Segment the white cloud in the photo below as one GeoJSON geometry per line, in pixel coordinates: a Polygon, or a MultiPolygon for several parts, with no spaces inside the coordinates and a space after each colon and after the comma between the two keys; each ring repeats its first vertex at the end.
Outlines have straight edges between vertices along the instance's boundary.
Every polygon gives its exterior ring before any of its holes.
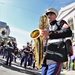
{"type": "Polygon", "coordinates": [[[28,34],[30,33],[24,30],[21,30],[21,29],[10,26],[10,30],[14,32],[16,32],[22,34],[28,34]]]}

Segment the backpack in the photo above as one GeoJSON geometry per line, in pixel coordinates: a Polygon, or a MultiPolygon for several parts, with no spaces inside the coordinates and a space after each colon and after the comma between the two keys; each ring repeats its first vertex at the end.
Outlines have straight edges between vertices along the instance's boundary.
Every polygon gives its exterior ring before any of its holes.
{"type": "MultiPolygon", "coordinates": [[[[67,55],[72,56],[73,54],[73,48],[72,41],[69,39],[68,38],[65,42],[65,44],[67,55]]],[[[56,24],[58,28],[59,31],[61,28],[60,23],[61,22],[57,23],[56,24]],[[59,24],[59,25],[58,26],[58,24],[59,24]]]]}

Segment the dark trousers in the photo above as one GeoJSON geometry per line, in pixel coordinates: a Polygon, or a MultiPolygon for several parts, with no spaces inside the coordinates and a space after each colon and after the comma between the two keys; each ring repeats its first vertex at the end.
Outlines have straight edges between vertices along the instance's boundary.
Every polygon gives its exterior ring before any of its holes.
{"type": "Polygon", "coordinates": [[[30,56],[27,58],[28,64],[28,66],[31,66],[32,64],[32,58],[30,56]]]}
{"type": "Polygon", "coordinates": [[[6,65],[10,64],[8,65],[11,66],[11,63],[13,59],[13,55],[12,54],[8,54],[6,62],[6,65]]]}
{"type": "Polygon", "coordinates": [[[35,61],[33,59],[33,70],[35,67],[35,61]]]}
{"type": "Polygon", "coordinates": [[[23,56],[21,60],[20,66],[21,64],[21,67],[24,61],[24,66],[26,69],[27,63],[27,56],[23,56]]]}
{"type": "Polygon", "coordinates": [[[25,56],[23,56],[21,60],[20,66],[21,65],[22,65],[24,61],[25,56]]]}
{"type": "Polygon", "coordinates": [[[24,63],[24,68],[26,68],[27,64],[27,60],[28,62],[27,57],[29,56],[25,56],[24,63]]]}

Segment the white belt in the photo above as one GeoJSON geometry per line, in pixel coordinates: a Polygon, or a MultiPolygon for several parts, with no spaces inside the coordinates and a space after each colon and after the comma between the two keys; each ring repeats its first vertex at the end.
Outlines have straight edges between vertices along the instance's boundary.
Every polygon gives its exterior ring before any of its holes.
{"type": "Polygon", "coordinates": [[[64,40],[62,39],[51,39],[50,41],[50,39],[46,42],[50,44],[51,43],[60,42],[64,40]]]}
{"type": "Polygon", "coordinates": [[[46,53],[53,54],[55,54],[61,57],[63,57],[63,55],[59,53],[47,50],[46,53]]]}

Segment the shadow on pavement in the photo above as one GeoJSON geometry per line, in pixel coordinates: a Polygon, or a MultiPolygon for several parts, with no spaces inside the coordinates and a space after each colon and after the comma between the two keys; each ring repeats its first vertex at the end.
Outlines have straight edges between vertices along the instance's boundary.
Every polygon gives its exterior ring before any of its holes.
{"type": "MultiPolygon", "coordinates": [[[[42,75],[36,70],[34,70],[30,68],[23,69],[25,68],[21,69],[22,67],[21,68],[17,66],[19,66],[20,65],[16,65],[16,67],[12,65],[10,66],[4,64],[5,61],[1,59],[0,60],[0,66],[2,66],[11,70],[12,70],[23,73],[31,75],[42,75]]],[[[14,63],[14,65],[15,65],[15,64],[14,63]]]]}
{"type": "MultiPolygon", "coordinates": [[[[27,74],[32,75],[41,75],[41,73],[38,73],[41,71],[34,69],[33,71],[33,69],[29,67],[28,69],[28,66],[25,70],[25,68],[19,66],[19,63],[15,64],[14,63],[10,66],[4,64],[5,62],[5,60],[1,59],[0,60],[0,66],[2,66],[11,70],[16,71],[18,72],[27,74]],[[13,66],[14,65],[16,66],[13,66]]],[[[61,75],[66,75],[62,73],[61,73],[61,75]]]]}

